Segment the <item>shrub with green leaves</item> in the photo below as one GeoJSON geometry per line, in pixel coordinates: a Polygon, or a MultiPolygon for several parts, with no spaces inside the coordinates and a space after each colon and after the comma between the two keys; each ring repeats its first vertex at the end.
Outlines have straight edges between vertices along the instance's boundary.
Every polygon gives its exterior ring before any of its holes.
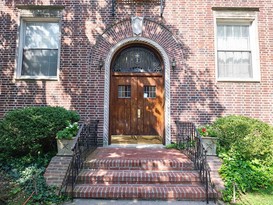
{"type": "Polygon", "coordinates": [[[67,120],[67,125],[64,129],[57,132],[56,137],[58,139],[71,139],[77,135],[79,128],[79,126],[77,122],[75,122],[72,124],[68,121],[67,120]]]}
{"type": "Polygon", "coordinates": [[[43,176],[46,167],[51,159],[52,155],[48,154],[35,157],[29,157],[25,156],[20,158],[13,158],[9,160],[9,163],[1,164],[0,168],[0,172],[2,176],[9,180],[9,186],[4,187],[0,187],[0,194],[4,189],[5,193],[3,203],[6,204],[24,204],[29,196],[31,196],[27,204],[61,204],[66,198],[63,196],[58,196],[55,187],[47,186],[47,185],[43,176]]]}
{"type": "Polygon", "coordinates": [[[219,154],[223,159],[223,163],[220,172],[225,182],[226,190],[223,192],[224,200],[231,201],[233,184],[235,182],[239,190],[243,192],[252,191],[270,186],[273,182],[273,127],[259,120],[243,116],[228,116],[217,119],[213,125],[214,129],[217,130],[217,134],[219,141],[219,154]]]}
{"type": "Polygon", "coordinates": [[[4,117],[0,122],[0,161],[8,159],[10,157],[21,157],[25,155],[36,156],[40,153],[52,151],[56,150],[56,133],[60,130],[64,129],[67,125],[67,121],[70,121],[72,123],[79,121],[80,117],[75,111],[69,111],[61,107],[51,107],[47,106],[45,107],[30,107],[19,109],[13,110],[6,113],[4,117]]]}
{"type": "Polygon", "coordinates": [[[262,160],[266,164],[273,164],[273,127],[259,120],[243,116],[234,116],[229,116],[217,119],[213,125],[213,126],[217,131],[217,135],[219,139],[220,149],[222,149],[222,152],[227,153],[231,151],[235,151],[239,153],[245,159],[255,159],[262,160]]]}

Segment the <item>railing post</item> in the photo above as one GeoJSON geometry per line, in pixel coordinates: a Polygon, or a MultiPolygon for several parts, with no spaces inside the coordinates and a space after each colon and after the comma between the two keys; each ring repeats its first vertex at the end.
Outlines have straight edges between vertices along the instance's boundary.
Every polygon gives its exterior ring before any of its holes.
{"type": "Polygon", "coordinates": [[[209,202],[209,187],[208,174],[207,159],[207,150],[205,150],[205,154],[204,158],[205,158],[204,162],[205,164],[204,165],[206,177],[205,176],[206,186],[206,195],[207,205],[209,202]]]}
{"type": "MultiPolygon", "coordinates": [[[[71,180],[71,185],[72,199],[74,196],[74,191],[73,193],[74,187],[74,182],[73,184],[74,178],[74,168],[73,170],[74,165],[75,161],[74,163],[75,158],[75,154],[73,154],[72,159],[72,164],[71,165],[72,167],[70,171],[68,172],[72,172],[72,176],[70,180],[71,180]]],[[[74,149],[74,152],[73,153],[76,151],[74,149]]]]}

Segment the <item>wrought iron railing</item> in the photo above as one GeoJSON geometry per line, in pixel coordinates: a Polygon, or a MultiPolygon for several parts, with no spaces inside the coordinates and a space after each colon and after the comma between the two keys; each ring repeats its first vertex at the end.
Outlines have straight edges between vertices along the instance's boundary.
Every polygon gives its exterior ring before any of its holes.
{"type": "Polygon", "coordinates": [[[177,139],[178,148],[182,150],[194,163],[196,169],[198,170],[200,177],[201,182],[205,185],[206,193],[206,200],[208,204],[210,199],[215,200],[216,200],[216,192],[214,188],[215,187],[211,180],[210,172],[210,168],[207,161],[207,151],[204,147],[202,141],[202,139],[199,134],[194,124],[190,122],[186,122],[176,121],[177,135],[177,139]],[[211,191],[211,194],[209,194],[209,191],[211,191]]]}
{"type": "Polygon", "coordinates": [[[73,197],[73,192],[77,178],[79,173],[83,167],[83,164],[89,154],[96,149],[98,145],[97,140],[97,136],[98,120],[94,121],[88,121],[88,122],[81,125],[77,135],[75,141],[74,145],[71,148],[73,152],[72,159],[70,163],[63,182],[62,186],[60,190],[62,193],[67,195],[73,197]]]}

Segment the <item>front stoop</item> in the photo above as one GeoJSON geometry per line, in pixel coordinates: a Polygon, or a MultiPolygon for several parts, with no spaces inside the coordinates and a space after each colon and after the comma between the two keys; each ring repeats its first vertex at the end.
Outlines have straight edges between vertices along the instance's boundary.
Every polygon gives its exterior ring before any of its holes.
{"type": "MultiPolygon", "coordinates": [[[[84,164],[84,169],[80,172],[74,192],[74,198],[81,198],[106,199],[121,199],[166,200],[181,200],[204,201],[206,197],[205,187],[201,184],[198,173],[194,168],[193,163],[183,154],[177,150],[161,148],[109,148],[99,148],[88,158],[84,164]]],[[[213,197],[212,190],[208,196],[213,197]]]]}

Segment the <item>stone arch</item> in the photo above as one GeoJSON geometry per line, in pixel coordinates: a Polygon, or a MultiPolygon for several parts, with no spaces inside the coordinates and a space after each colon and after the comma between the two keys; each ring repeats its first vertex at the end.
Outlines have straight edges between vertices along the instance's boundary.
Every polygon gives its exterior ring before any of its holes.
{"type": "MultiPolygon", "coordinates": [[[[145,17],[143,20],[143,28],[142,33],[139,37],[143,37],[151,40],[159,44],[165,50],[168,55],[170,59],[179,56],[179,59],[176,60],[178,64],[183,64],[183,59],[186,53],[183,53],[184,45],[179,39],[179,37],[174,34],[168,27],[161,22],[156,21],[145,17]]],[[[105,58],[112,47],[119,42],[127,38],[134,37],[130,18],[126,18],[107,27],[101,34],[97,36],[96,40],[96,44],[93,46],[91,54],[91,66],[99,62],[100,57],[105,58]]]]}
{"type": "Polygon", "coordinates": [[[170,63],[169,58],[167,54],[163,48],[157,43],[149,39],[142,37],[131,37],[121,41],[111,48],[107,56],[105,61],[104,90],[104,109],[103,132],[103,145],[106,146],[110,143],[108,142],[109,136],[109,113],[110,91],[110,68],[112,59],[116,53],[120,49],[123,47],[133,43],[144,44],[148,45],[154,48],[161,56],[163,60],[165,76],[165,87],[164,85],[165,91],[165,114],[164,112],[165,118],[165,140],[166,144],[170,144],[171,142],[170,118],[170,63]]]}
{"type": "Polygon", "coordinates": [[[134,36],[131,23],[131,19],[127,18],[109,26],[103,33],[97,36],[96,43],[92,48],[90,62],[89,79],[89,95],[95,96],[93,101],[95,109],[88,108],[91,114],[97,116],[101,123],[100,123],[98,131],[98,137],[100,142],[103,141],[103,145],[108,145],[109,114],[109,75],[110,63],[114,53],[124,46],[133,43],[141,43],[146,44],[152,47],[159,52],[164,61],[165,73],[165,117],[165,140],[166,144],[171,143],[170,106],[171,96],[170,83],[174,83],[174,75],[170,75],[170,59],[176,57],[177,66],[183,66],[184,50],[184,46],[168,27],[160,22],[155,21],[147,18],[143,18],[142,36],[134,36]],[[98,65],[100,59],[105,60],[105,66],[100,70],[98,65]],[[94,76],[99,76],[94,79],[94,76]],[[105,95],[102,97],[101,93],[105,95]]]}

